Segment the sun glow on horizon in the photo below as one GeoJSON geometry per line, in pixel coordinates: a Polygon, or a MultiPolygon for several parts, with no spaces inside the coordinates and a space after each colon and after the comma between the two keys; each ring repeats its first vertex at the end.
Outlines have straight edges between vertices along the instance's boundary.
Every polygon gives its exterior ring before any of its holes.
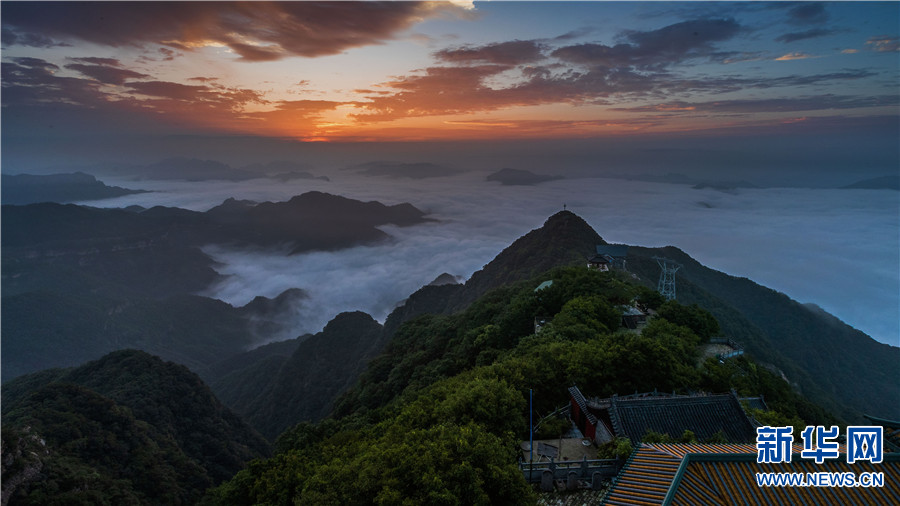
{"type": "Polygon", "coordinates": [[[462,2],[434,4],[394,3],[379,9],[364,3],[343,2],[324,10],[314,3],[260,3],[249,9],[238,3],[201,3],[181,13],[177,6],[145,1],[124,12],[104,3],[59,6],[60,15],[25,4],[4,4],[4,104],[10,118],[35,118],[7,131],[27,132],[38,125],[84,123],[75,131],[121,132],[138,123],[147,131],[231,132],[294,138],[458,139],[610,136],[692,131],[712,133],[719,129],[776,127],[798,116],[874,118],[897,115],[898,40],[898,4],[825,4],[816,19],[796,18],[790,9],[742,9],[740,3],[726,4],[729,16],[702,3],[690,13],[661,9],[658,4],[586,2],[571,6],[578,16],[547,2],[485,3],[462,2]],[[75,11],[89,19],[100,19],[111,8],[124,29],[102,31],[66,22],[75,11]],[[865,35],[819,26],[829,16],[867,27],[865,35]],[[535,38],[530,30],[538,24],[553,37],[535,38]]]}

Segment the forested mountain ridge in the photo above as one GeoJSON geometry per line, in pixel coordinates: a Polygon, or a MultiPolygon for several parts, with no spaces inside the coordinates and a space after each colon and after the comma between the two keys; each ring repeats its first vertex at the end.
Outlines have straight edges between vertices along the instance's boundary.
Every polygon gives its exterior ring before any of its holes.
{"type": "Polygon", "coordinates": [[[374,227],[390,223],[407,226],[428,221],[424,213],[409,204],[385,205],[378,202],[364,202],[320,192],[308,192],[284,202],[267,202],[259,203],[229,199],[219,206],[203,212],[157,206],[146,210],[105,209],[48,203],[3,207],[3,247],[10,253],[27,252],[32,255],[71,254],[96,250],[137,248],[161,242],[175,243],[183,247],[195,247],[211,244],[230,244],[264,246],[288,244],[292,253],[339,248],[385,239],[387,235],[374,227]]]}
{"type": "MultiPolygon", "coordinates": [[[[745,278],[738,278],[704,266],[675,247],[653,248],[630,246],[627,261],[628,270],[647,287],[655,288],[661,271],[653,256],[667,257],[684,265],[676,274],[679,301],[697,304],[710,311],[722,322],[723,331],[740,342],[760,360],[781,368],[795,386],[845,419],[863,423],[862,415],[877,412],[888,418],[900,419],[900,368],[900,348],[883,344],[829,315],[813,311],[784,295],[745,278]]],[[[470,278],[466,284],[441,287],[424,287],[411,296],[404,307],[398,308],[384,324],[390,331],[407,319],[422,314],[450,314],[463,308],[490,289],[512,281],[524,279],[557,265],[583,265],[595,252],[595,245],[606,243],[587,223],[571,212],[563,211],[550,217],[543,227],[532,231],[516,241],[470,278]]]]}
{"type": "MultiPolygon", "coordinates": [[[[204,489],[230,477],[252,459],[268,455],[270,450],[266,441],[218,401],[198,377],[183,366],[166,362],[140,351],[127,350],[115,352],[76,368],[51,370],[24,376],[3,385],[4,456],[19,444],[23,434],[35,434],[45,442],[41,473],[23,482],[14,495],[24,504],[39,504],[57,501],[90,503],[100,498],[122,503],[167,504],[195,502],[204,489]]],[[[4,459],[4,485],[9,471],[18,467],[4,459]]]]}
{"type": "MultiPolygon", "coordinates": [[[[209,376],[210,385],[220,398],[239,413],[246,413],[250,423],[267,437],[274,438],[283,429],[298,421],[317,421],[326,416],[334,400],[355,382],[368,361],[379,355],[402,323],[422,314],[442,314],[464,309],[489,290],[525,279],[559,265],[585,265],[585,260],[603,240],[583,219],[568,211],[552,216],[543,227],[530,232],[513,243],[475,274],[463,285],[425,286],[412,295],[389,315],[381,332],[359,317],[360,326],[353,331],[367,337],[361,344],[343,348],[345,353],[315,353],[333,339],[343,343],[351,339],[349,331],[333,333],[331,323],[322,332],[299,343],[290,360],[284,353],[262,354],[251,351],[237,355],[230,361],[237,369],[220,376],[209,376]],[[291,363],[327,373],[327,385],[320,389],[308,379],[315,376],[291,363]],[[281,397],[293,399],[291,403],[280,402],[281,397]],[[248,389],[249,385],[255,386],[253,396],[248,389]],[[319,360],[311,362],[309,356],[315,356],[319,360]],[[273,395],[276,382],[279,394],[273,395]],[[287,414],[298,416],[291,421],[287,414]]],[[[348,315],[339,315],[333,322],[349,319],[348,315]]]]}
{"type": "Polygon", "coordinates": [[[540,228],[530,231],[512,243],[481,269],[477,271],[462,285],[425,286],[413,294],[386,319],[385,327],[389,334],[401,323],[417,315],[431,313],[435,314],[450,313],[464,309],[474,301],[491,289],[526,279],[557,266],[572,265],[586,265],[586,260],[594,255],[596,245],[607,243],[583,219],[571,212],[564,211],[551,216],[540,228]]]}
{"type": "MultiPolygon", "coordinates": [[[[660,270],[653,256],[669,256],[685,265],[677,274],[679,300],[689,304],[695,303],[712,313],[721,323],[723,334],[740,342],[750,354],[775,371],[782,371],[794,387],[845,420],[863,423],[862,414],[878,413],[889,417],[900,403],[884,403],[897,398],[900,381],[892,364],[900,363],[900,350],[879,343],[831,317],[812,312],[784,295],[745,279],[739,279],[703,266],[678,249],[630,247],[627,262],[629,280],[652,289],[656,287],[660,270]],[[867,373],[863,378],[854,369],[843,367],[847,363],[866,364],[867,373]],[[841,353],[829,353],[825,343],[841,353]]],[[[395,345],[394,335],[403,323],[424,315],[452,315],[470,306],[471,302],[490,292],[530,278],[559,265],[583,266],[595,252],[595,246],[606,242],[582,219],[567,210],[550,217],[543,226],[526,234],[508,247],[463,285],[425,286],[413,294],[387,318],[384,327],[385,338],[377,342],[387,346],[385,350],[373,346],[361,359],[374,359],[370,367],[399,374],[393,366],[384,365],[376,356],[395,345]]],[[[259,366],[234,375],[230,381],[240,384],[255,384],[255,378],[271,378],[271,368],[259,366]]],[[[307,412],[306,421],[318,421],[325,413],[300,408],[296,412],[307,412]]],[[[517,331],[524,335],[530,331],[524,319],[517,331]]],[[[348,370],[336,362],[333,374],[348,370]]],[[[253,425],[271,437],[272,433],[258,425],[260,418],[253,425]]],[[[435,339],[433,335],[422,335],[421,339],[435,339]]],[[[297,380],[297,388],[309,389],[297,380]]],[[[289,388],[290,380],[282,384],[283,389],[289,388]]],[[[344,378],[344,384],[352,383],[352,378],[344,378]]],[[[216,385],[220,395],[228,395],[216,385]]],[[[414,360],[408,367],[416,368],[414,360]]]]}
{"type": "Polygon", "coordinates": [[[382,326],[370,316],[361,312],[339,314],[326,325],[322,331],[299,342],[289,356],[276,353],[268,354],[261,362],[247,361],[253,364],[261,364],[246,373],[227,376],[213,383],[213,387],[230,406],[265,436],[273,440],[285,429],[302,420],[320,420],[330,413],[334,399],[352,385],[365,369],[369,359],[377,354],[384,347],[382,326]]]}
{"type": "MultiPolygon", "coordinates": [[[[528,438],[528,394],[533,391],[537,419],[568,403],[566,388],[575,384],[599,396],[638,391],[725,392],[733,388],[741,395],[764,395],[771,410],[752,412],[761,421],[780,424],[832,424],[838,420],[793,391],[789,384],[745,356],[724,363],[714,358],[699,360],[698,345],[719,330],[715,319],[699,307],[667,302],[623,272],[600,272],[580,266],[554,269],[532,278],[488,291],[465,310],[449,315],[423,315],[401,324],[381,355],[371,361],[357,384],[339,399],[331,416],[318,423],[302,422],[278,436],[274,458],[255,462],[204,497],[204,504],[371,504],[375,503],[446,504],[534,504],[535,499],[517,464],[519,442],[528,438]],[[619,305],[635,300],[657,308],[657,316],[639,333],[622,329],[619,305]],[[546,324],[535,335],[534,314],[546,315],[546,324]],[[545,279],[554,283],[536,291],[545,279]]],[[[542,436],[555,439],[569,424],[545,423],[542,436]]],[[[620,440],[598,450],[609,457],[628,453],[620,440]]]]}
{"type": "Polygon", "coordinates": [[[706,267],[675,247],[657,248],[630,247],[628,268],[648,280],[658,276],[659,268],[652,256],[662,256],[683,264],[676,275],[679,301],[698,304],[716,316],[726,334],[741,342],[747,351],[761,361],[777,366],[804,395],[831,410],[849,422],[868,423],[861,415],[878,413],[883,417],[900,420],[900,348],[881,343],[822,311],[814,311],[781,293],[758,284],[746,278],[739,278],[706,267]]]}

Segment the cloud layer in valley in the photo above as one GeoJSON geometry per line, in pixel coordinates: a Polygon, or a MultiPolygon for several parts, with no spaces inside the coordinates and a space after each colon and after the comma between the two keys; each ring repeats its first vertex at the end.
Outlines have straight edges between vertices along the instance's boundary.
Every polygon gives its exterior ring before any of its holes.
{"type": "Polygon", "coordinates": [[[435,180],[360,177],[349,173],[330,182],[300,181],[287,185],[270,181],[186,183],[150,182],[157,193],[124,197],[107,203],[118,205],[151,201],[205,210],[230,196],[255,200],[283,200],[308,190],[328,191],[363,200],[379,200],[389,204],[409,201],[441,222],[407,228],[387,227],[395,242],[334,252],[286,256],[281,252],[252,252],[209,247],[206,251],[223,264],[219,271],[229,277],[207,293],[239,307],[258,295],[274,297],[288,288],[301,288],[310,294],[297,309],[294,333],[316,332],[339,311],[363,310],[382,320],[406,296],[444,272],[468,277],[521,235],[537,227],[564,205],[587,220],[606,241],[646,246],[676,245],[704,264],[733,275],[744,276],[803,302],[813,302],[880,341],[897,345],[900,299],[900,276],[896,253],[900,247],[896,219],[899,210],[896,192],[884,190],[844,190],[792,188],[745,189],[725,192],[711,188],[694,189],[690,186],[599,178],[568,179],[546,182],[534,187],[505,187],[484,181],[484,172],[471,172],[435,180]]]}

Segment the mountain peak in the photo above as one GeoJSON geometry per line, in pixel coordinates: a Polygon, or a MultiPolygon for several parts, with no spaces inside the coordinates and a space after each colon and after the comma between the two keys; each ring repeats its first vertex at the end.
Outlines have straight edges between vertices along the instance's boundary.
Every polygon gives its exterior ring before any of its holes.
{"type": "Polygon", "coordinates": [[[465,289],[450,305],[448,309],[455,310],[463,308],[489,290],[493,288],[529,278],[558,266],[582,264],[586,265],[587,260],[594,255],[598,244],[607,244],[597,232],[583,219],[571,211],[563,210],[549,217],[541,228],[533,230],[516,240],[482,269],[474,273],[466,284],[465,289]]]}
{"type": "Polygon", "coordinates": [[[563,231],[572,227],[575,231],[589,235],[597,235],[597,244],[607,244],[603,240],[584,219],[572,212],[567,210],[563,210],[549,217],[545,222],[541,230],[545,230],[550,233],[554,233],[563,231]]]}

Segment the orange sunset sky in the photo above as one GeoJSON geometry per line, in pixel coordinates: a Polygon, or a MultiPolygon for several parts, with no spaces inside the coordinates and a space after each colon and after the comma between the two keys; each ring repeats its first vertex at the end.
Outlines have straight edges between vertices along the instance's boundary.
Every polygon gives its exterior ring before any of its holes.
{"type": "Polygon", "coordinates": [[[801,123],[817,126],[846,124],[875,131],[898,122],[898,2],[725,2],[458,2],[332,2],[198,2],[3,2],[3,127],[8,141],[15,135],[202,134],[239,134],[311,140],[428,140],[504,138],[577,138],[652,133],[745,131],[801,123]]]}

